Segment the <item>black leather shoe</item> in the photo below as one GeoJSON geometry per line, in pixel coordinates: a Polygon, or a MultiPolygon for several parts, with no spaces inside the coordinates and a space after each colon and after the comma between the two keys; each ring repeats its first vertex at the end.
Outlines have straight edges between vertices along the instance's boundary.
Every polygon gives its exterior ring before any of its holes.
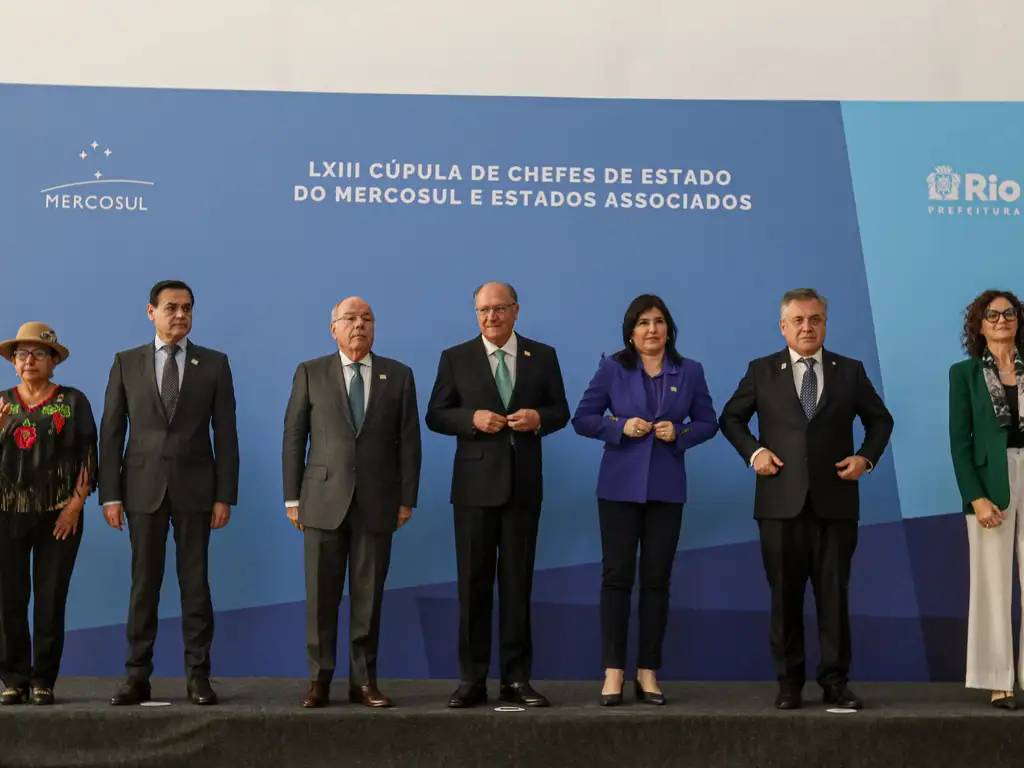
{"type": "Polygon", "coordinates": [[[210,705],[214,705],[218,703],[218,698],[211,686],[208,678],[193,678],[188,681],[187,686],[188,697],[193,704],[205,706],[210,705]]]}
{"type": "Polygon", "coordinates": [[[634,691],[637,701],[648,704],[660,706],[667,704],[663,693],[657,693],[645,691],[638,680],[634,680],[634,691]]]}
{"type": "Polygon", "coordinates": [[[600,705],[606,707],[622,705],[623,695],[621,691],[617,693],[609,694],[602,693],[601,696],[600,705]]]}
{"type": "Polygon", "coordinates": [[[993,699],[990,704],[995,708],[1008,710],[1012,711],[1017,709],[1017,704],[1014,696],[1012,695],[993,699]]]}
{"type": "Polygon", "coordinates": [[[149,700],[151,696],[151,689],[148,681],[140,681],[128,679],[124,682],[111,698],[110,704],[114,706],[119,706],[136,705],[149,700]]]}
{"type": "Polygon", "coordinates": [[[823,699],[823,703],[831,707],[846,709],[853,709],[858,710],[863,707],[863,701],[849,689],[846,684],[824,687],[823,699]]]}
{"type": "Polygon", "coordinates": [[[547,707],[551,704],[547,698],[532,688],[529,682],[501,683],[499,697],[501,701],[527,707],[547,707]]]}
{"type": "Polygon", "coordinates": [[[467,708],[482,704],[487,702],[487,696],[486,685],[482,683],[468,683],[462,682],[451,696],[447,704],[448,708],[467,708]]]}
{"type": "Polygon", "coordinates": [[[27,700],[28,694],[28,689],[15,686],[9,686],[0,691],[0,705],[14,705],[23,703],[27,700]]]}
{"type": "Polygon", "coordinates": [[[55,699],[53,689],[47,686],[32,686],[30,690],[30,700],[33,705],[52,705],[55,699]]]}
{"type": "Polygon", "coordinates": [[[780,685],[779,691],[775,700],[775,708],[782,710],[790,710],[802,708],[802,697],[801,690],[792,686],[780,685]]]}

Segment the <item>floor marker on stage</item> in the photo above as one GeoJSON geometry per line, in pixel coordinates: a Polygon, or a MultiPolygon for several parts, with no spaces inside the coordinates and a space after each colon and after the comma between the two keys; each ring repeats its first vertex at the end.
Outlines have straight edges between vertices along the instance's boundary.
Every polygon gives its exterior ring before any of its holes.
{"type": "Polygon", "coordinates": [[[156,707],[171,706],[172,702],[168,701],[149,701],[145,702],[141,702],[140,706],[147,707],[156,707]]]}
{"type": "Polygon", "coordinates": [[[525,708],[516,706],[499,706],[494,708],[494,711],[499,712],[520,712],[525,711],[525,708]]]}
{"type": "Polygon", "coordinates": [[[857,712],[859,710],[847,708],[830,708],[826,710],[828,713],[839,714],[852,714],[857,712]]]}

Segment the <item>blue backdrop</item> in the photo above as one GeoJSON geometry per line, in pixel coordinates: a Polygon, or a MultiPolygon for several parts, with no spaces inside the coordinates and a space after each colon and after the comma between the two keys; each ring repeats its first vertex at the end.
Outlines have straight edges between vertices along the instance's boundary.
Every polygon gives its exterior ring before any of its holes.
{"type": "MultiPolygon", "coordinates": [[[[963,211],[995,203],[967,199],[969,173],[1021,179],[1020,105],[954,105],[644,101],[387,96],[1,86],[0,200],[4,295],[0,335],[33,318],[48,321],[73,352],[57,379],[84,389],[98,412],[113,353],[153,338],[145,307],[149,285],[167,276],[185,279],[196,289],[195,342],[227,351],[235,374],[242,459],[240,500],[229,527],[212,537],[211,574],[218,623],[213,666],[218,674],[305,675],[301,539],[283,517],[279,459],[282,416],[296,363],[332,350],[327,313],[338,298],[359,293],[373,305],[378,318],[376,350],[412,366],[423,411],[441,349],[475,335],[472,288],[489,278],[511,281],[520,290],[520,331],[557,347],[573,407],[603,354],[617,349],[623,309],[638,292],[662,294],[681,325],[681,352],[704,363],[716,408],[730,396],[749,359],[780,349],[777,300],[788,287],[813,285],[831,299],[828,347],[862,360],[897,418],[892,450],[862,485],[862,536],[853,575],[855,677],[880,679],[956,679],[962,675],[966,597],[966,543],[945,440],[945,370],[957,357],[958,312],[988,283],[1011,286],[1022,233],[1017,200],[999,200],[1000,214],[963,211]],[[356,187],[441,190],[446,204],[361,203],[356,187]],[[594,180],[519,180],[522,166],[593,168],[594,180]],[[960,176],[959,200],[930,200],[926,177],[939,166],[944,177],[960,176]],[[547,205],[494,205],[494,190],[543,192],[547,205]],[[681,169],[680,185],[643,184],[643,168],[681,169]],[[649,199],[647,208],[622,207],[636,193],[688,196],[649,199]],[[607,183],[606,168],[633,170],[632,184],[607,183]],[[407,163],[433,178],[386,178],[407,163]],[[594,206],[562,204],[557,194],[593,195],[594,206]],[[496,180],[473,180],[473,166],[495,166],[496,180]],[[359,178],[322,176],[348,167],[359,162],[359,178]],[[323,201],[296,199],[320,185],[323,201]]],[[[720,436],[687,454],[690,494],[674,577],[664,676],[711,679],[769,678],[767,594],[752,515],[753,477],[720,436]]],[[[600,672],[597,611],[600,551],[594,490],[600,447],[567,429],[545,440],[546,500],[539,537],[535,594],[536,677],[593,677],[600,672]]],[[[425,430],[420,508],[396,537],[383,620],[382,676],[457,676],[455,562],[448,492],[453,442],[425,430]]],[[[105,527],[93,499],[69,602],[66,674],[119,674],[129,585],[128,536],[105,527]]],[[[156,672],[180,675],[182,648],[172,552],[162,602],[156,672]]]]}

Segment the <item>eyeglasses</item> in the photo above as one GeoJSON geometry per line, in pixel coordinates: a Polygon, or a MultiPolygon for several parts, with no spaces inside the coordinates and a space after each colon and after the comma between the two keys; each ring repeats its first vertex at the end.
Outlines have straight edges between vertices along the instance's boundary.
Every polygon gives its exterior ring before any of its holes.
{"type": "Polygon", "coordinates": [[[512,308],[516,306],[516,304],[504,304],[491,306],[479,307],[475,309],[476,313],[481,317],[485,317],[490,314],[500,317],[504,316],[509,313],[512,308]]]}
{"type": "Polygon", "coordinates": [[[42,361],[52,356],[51,350],[43,348],[38,348],[31,350],[27,350],[19,349],[14,352],[13,357],[17,360],[22,362],[27,361],[30,356],[38,361],[42,361]]]}
{"type": "Polygon", "coordinates": [[[356,322],[356,320],[361,319],[364,323],[369,324],[374,323],[374,316],[366,314],[362,315],[345,314],[336,318],[331,322],[341,322],[347,324],[352,324],[356,322]]]}
{"type": "Polygon", "coordinates": [[[1018,312],[1016,308],[1012,307],[1000,311],[990,309],[983,313],[983,319],[994,325],[997,323],[1000,317],[1007,323],[1015,322],[1018,318],[1018,312]]]}

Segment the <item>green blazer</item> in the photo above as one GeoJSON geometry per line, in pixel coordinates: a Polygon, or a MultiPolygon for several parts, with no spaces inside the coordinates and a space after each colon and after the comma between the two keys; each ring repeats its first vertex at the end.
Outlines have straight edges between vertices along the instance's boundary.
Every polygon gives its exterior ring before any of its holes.
{"type": "Polygon", "coordinates": [[[963,501],[965,513],[974,513],[969,502],[985,496],[1001,509],[1009,506],[1010,494],[1006,456],[1007,444],[1007,429],[1000,425],[995,416],[989,392],[984,379],[982,361],[978,358],[969,358],[951,366],[949,374],[949,424],[950,446],[955,475],[963,501]]]}

